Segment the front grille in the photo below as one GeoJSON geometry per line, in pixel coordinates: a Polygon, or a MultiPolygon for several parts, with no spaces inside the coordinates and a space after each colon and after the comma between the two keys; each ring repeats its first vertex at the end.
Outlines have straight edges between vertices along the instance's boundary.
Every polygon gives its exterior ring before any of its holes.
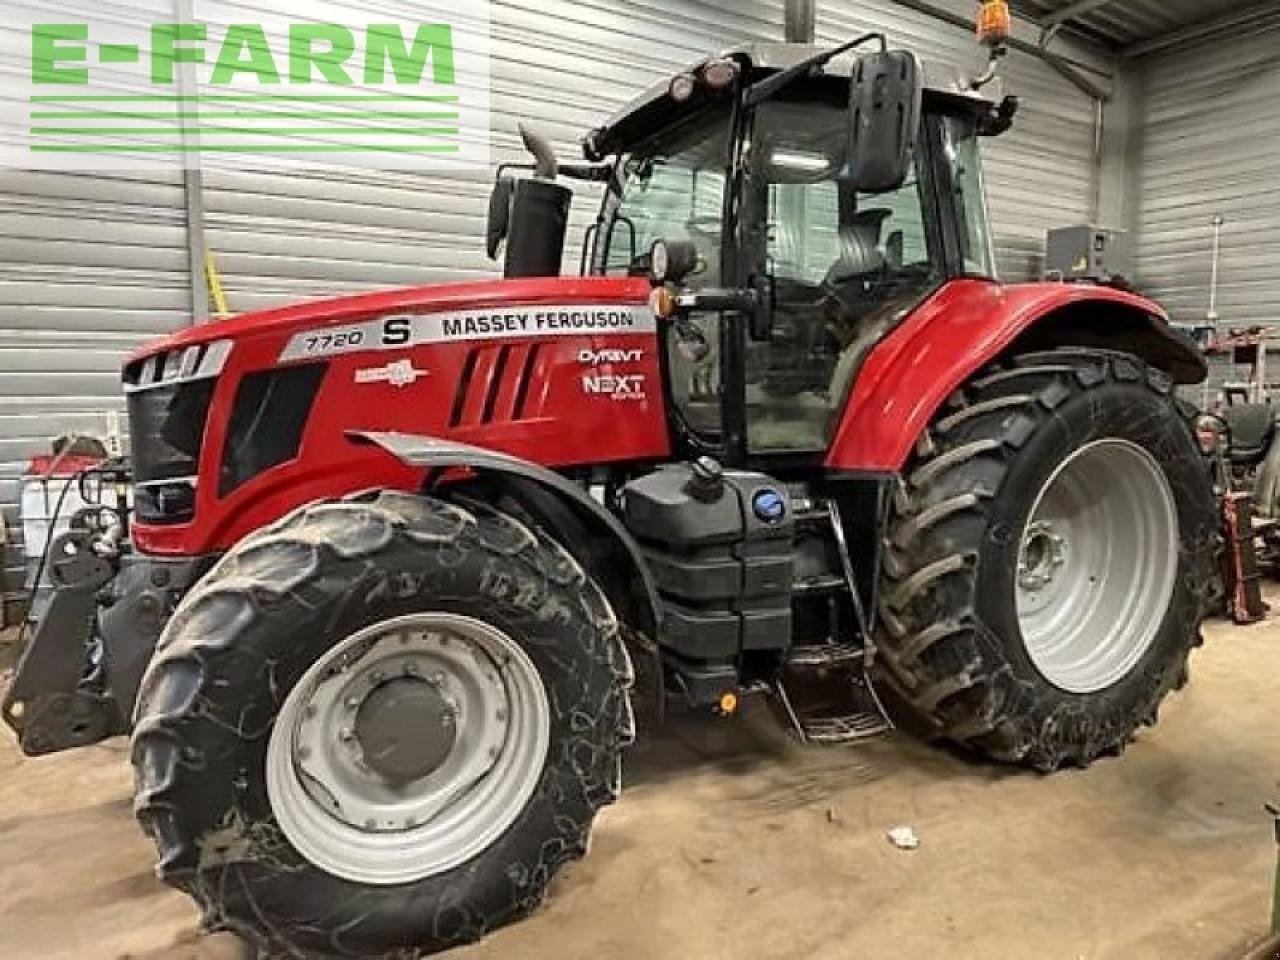
{"type": "Polygon", "coordinates": [[[139,521],[158,524],[187,522],[194,517],[195,489],[209,410],[217,380],[232,346],[230,341],[220,341],[154,354],[129,364],[124,373],[135,489],[135,510],[139,521]]]}

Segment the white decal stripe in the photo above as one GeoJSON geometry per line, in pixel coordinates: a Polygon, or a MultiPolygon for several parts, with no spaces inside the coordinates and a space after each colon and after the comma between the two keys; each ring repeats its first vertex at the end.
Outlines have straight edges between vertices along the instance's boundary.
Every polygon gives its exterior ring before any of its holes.
{"type": "Polygon", "coordinates": [[[423,314],[395,314],[356,324],[325,327],[294,334],[279,358],[281,362],[307,358],[370,351],[402,349],[430,343],[472,341],[537,336],[593,336],[624,333],[652,333],[656,331],[656,321],[650,307],[609,304],[579,304],[495,308],[484,310],[423,314]]]}

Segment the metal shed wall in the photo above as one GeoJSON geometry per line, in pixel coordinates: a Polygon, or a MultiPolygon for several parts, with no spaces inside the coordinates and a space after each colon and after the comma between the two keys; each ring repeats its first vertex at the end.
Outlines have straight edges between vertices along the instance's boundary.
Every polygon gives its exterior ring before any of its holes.
{"type": "Polygon", "coordinates": [[[1143,62],[1146,112],[1143,151],[1138,277],[1144,291],[1162,300],[1179,323],[1203,324],[1208,313],[1213,218],[1224,217],[1219,310],[1223,327],[1280,323],[1280,175],[1280,22],[1280,10],[1271,24],[1224,39],[1183,47],[1143,62]]]}
{"type": "MultiPolygon", "coordinates": [[[[189,323],[191,295],[182,175],[54,174],[0,171],[0,501],[12,538],[16,533],[16,482],[24,463],[59,433],[80,430],[102,434],[105,409],[117,407],[119,360],[136,343],[189,323]]],[[[429,174],[375,171],[349,173],[211,169],[204,171],[205,238],[216,256],[233,311],[364,289],[493,275],[481,245],[491,174],[429,174]]],[[[492,163],[525,159],[516,137],[516,120],[528,120],[549,136],[565,157],[578,155],[580,136],[648,84],[712,50],[741,41],[783,39],[783,0],[492,0],[492,163]]],[[[1015,131],[989,147],[988,177],[1002,268],[1009,280],[1038,275],[1044,228],[1088,219],[1094,152],[1093,103],[1046,65],[1025,53],[1013,53],[1004,68],[1008,89],[1024,96],[1025,110],[1015,131]]],[[[969,70],[979,63],[971,31],[886,0],[828,0],[818,5],[818,41],[836,42],[864,29],[887,29],[894,41],[969,70]]],[[[582,235],[597,200],[587,189],[575,205],[573,234],[582,235]]],[[[1055,48],[1105,69],[1105,60],[1067,41],[1055,48]]],[[[0,78],[13,78],[22,61],[0,55],[0,78]]],[[[939,0],[953,14],[972,15],[971,4],[939,0]]],[[[569,251],[566,269],[576,269],[576,250],[569,251]]],[[[72,19],[75,2],[60,9],[72,19]]]]}

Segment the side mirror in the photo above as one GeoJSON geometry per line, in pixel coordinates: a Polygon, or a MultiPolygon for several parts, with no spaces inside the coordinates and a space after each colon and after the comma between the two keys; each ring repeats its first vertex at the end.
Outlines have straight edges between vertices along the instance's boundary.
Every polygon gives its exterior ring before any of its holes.
{"type": "Polygon", "coordinates": [[[886,51],[865,55],[858,60],[851,82],[849,110],[849,145],[848,158],[858,192],[874,193],[896,190],[902,186],[910,171],[921,121],[922,83],[920,61],[909,51],[886,51]]]}
{"type": "Polygon", "coordinates": [[[500,175],[496,181],[490,197],[487,220],[486,237],[486,250],[489,259],[496,260],[499,248],[509,233],[511,209],[515,181],[512,177],[500,175]]]}

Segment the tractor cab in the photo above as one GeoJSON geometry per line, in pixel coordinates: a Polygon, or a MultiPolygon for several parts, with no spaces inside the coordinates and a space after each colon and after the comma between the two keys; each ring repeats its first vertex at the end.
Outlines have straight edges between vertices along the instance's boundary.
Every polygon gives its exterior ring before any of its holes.
{"type": "Polygon", "coordinates": [[[978,136],[1006,129],[1016,101],[1001,105],[957,82],[929,76],[910,54],[881,54],[805,67],[819,52],[806,46],[773,44],[744,48],[707,61],[643,97],[588,140],[588,151],[618,153],[620,161],[593,237],[591,270],[603,274],[648,272],[687,291],[683,321],[670,326],[666,344],[672,414],[689,446],[740,460],[776,454],[820,454],[828,448],[854,376],[868,349],[951,277],[995,277],[995,260],[982,183],[978,136]],[[738,291],[739,312],[701,309],[705,292],[738,291]],[[861,114],[864,96],[879,108],[875,115],[861,114]],[[904,118],[920,117],[914,130],[901,129],[904,118]]]}
{"type": "Polygon", "coordinates": [[[645,93],[584,141],[588,160],[614,159],[602,208],[585,241],[584,261],[593,275],[645,275],[674,289],[677,320],[667,326],[663,346],[673,432],[691,454],[712,453],[734,464],[782,455],[806,459],[828,450],[856,372],[872,347],[948,280],[959,276],[994,278],[996,266],[983,189],[978,137],[1008,130],[1018,101],[994,99],[901,51],[839,56],[878,37],[867,37],[832,52],[797,44],[748,45],[705,60],[645,93]]]}

